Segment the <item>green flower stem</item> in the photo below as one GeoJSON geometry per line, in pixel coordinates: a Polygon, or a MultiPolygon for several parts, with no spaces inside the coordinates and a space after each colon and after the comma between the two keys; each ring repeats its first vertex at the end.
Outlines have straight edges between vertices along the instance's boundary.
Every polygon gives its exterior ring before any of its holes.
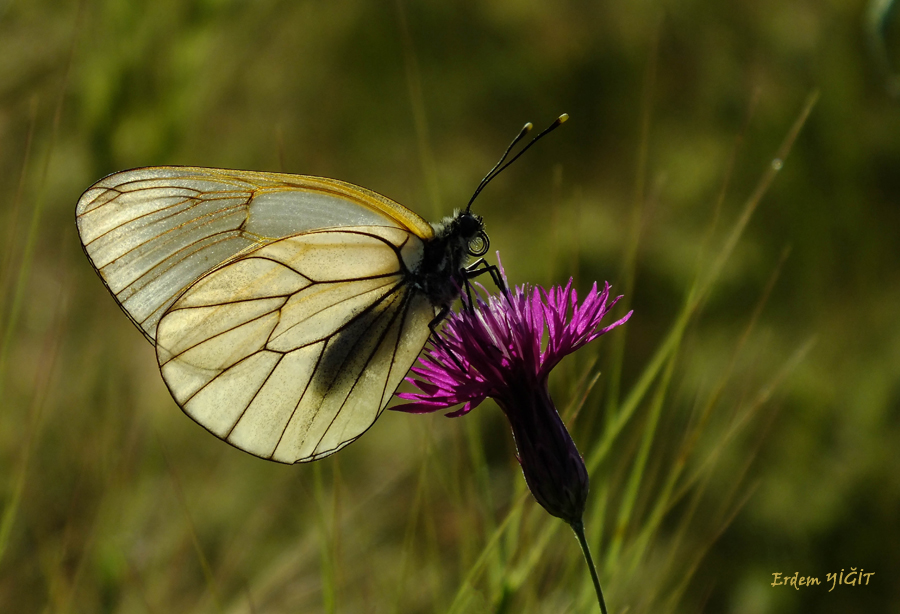
{"type": "Polygon", "coordinates": [[[582,519],[570,524],[579,542],[588,566],[597,596],[600,608],[602,614],[608,614],[596,569],[594,564],[586,538],[585,539],[584,525],[582,519]]]}

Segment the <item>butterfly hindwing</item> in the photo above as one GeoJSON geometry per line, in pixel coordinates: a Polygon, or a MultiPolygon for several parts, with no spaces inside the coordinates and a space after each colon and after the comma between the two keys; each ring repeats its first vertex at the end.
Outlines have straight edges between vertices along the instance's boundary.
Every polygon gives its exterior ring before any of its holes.
{"type": "Polygon", "coordinates": [[[395,228],[366,226],[303,233],[274,242],[241,255],[198,280],[174,302],[158,324],[157,351],[161,372],[175,400],[188,415],[220,438],[255,455],[287,463],[312,460],[330,454],[357,438],[375,421],[426,342],[434,309],[428,299],[408,286],[406,277],[421,261],[423,243],[415,234],[395,228]]]}

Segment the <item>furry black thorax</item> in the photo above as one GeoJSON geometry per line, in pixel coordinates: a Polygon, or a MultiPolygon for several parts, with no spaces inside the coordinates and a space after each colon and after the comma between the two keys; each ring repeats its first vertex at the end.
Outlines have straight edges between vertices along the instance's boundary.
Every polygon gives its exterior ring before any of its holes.
{"type": "Polygon", "coordinates": [[[457,211],[451,216],[446,217],[440,223],[434,224],[435,235],[433,239],[425,241],[423,259],[417,270],[412,272],[412,284],[424,293],[435,307],[442,308],[449,307],[458,296],[466,278],[465,267],[472,252],[470,246],[480,236],[486,240],[483,221],[481,217],[466,211],[461,212],[457,211]]]}

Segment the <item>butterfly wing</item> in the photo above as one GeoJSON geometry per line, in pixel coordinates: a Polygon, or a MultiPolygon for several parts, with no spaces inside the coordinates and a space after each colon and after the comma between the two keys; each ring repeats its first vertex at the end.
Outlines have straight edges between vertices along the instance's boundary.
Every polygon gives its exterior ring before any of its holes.
{"type": "Polygon", "coordinates": [[[430,225],[410,210],[374,192],[337,180],[296,175],[188,167],[149,167],[115,173],[97,182],[82,195],[76,208],[76,222],[86,254],[121,307],[151,342],[155,340],[157,323],[175,299],[202,276],[223,263],[279,238],[323,228],[366,225],[398,227],[426,240],[434,236],[430,225]]]}
{"type": "Polygon", "coordinates": [[[85,252],[120,306],[156,347],[161,373],[174,399],[189,416],[220,438],[256,456],[286,463],[309,461],[331,454],[356,439],[374,422],[427,341],[435,311],[428,298],[407,284],[408,273],[420,266],[425,242],[434,236],[432,227],[413,212],[374,192],[336,180],[304,176],[184,167],[153,167],[112,174],[84,192],[75,215],[85,252]]]}

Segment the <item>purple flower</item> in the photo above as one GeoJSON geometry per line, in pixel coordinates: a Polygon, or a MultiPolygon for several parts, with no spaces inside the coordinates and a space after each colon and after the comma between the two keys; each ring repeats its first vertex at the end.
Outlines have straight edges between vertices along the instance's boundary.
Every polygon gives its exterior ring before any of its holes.
{"type": "MultiPolygon", "coordinates": [[[[521,286],[484,299],[478,294],[471,310],[464,298],[464,309],[448,317],[438,339],[411,371],[415,376],[406,379],[422,392],[398,393],[399,397],[411,402],[392,409],[414,413],[429,413],[464,403],[462,408],[446,415],[453,418],[464,415],[490,396],[497,402],[511,424],[519,461],[527,483],[536,500],[550,513],[572,524],[581,520],[588,491],[588,476],[583,460],[556,409],[548,391],[548,374],[565,356],[627,321],[631,313],[605,327],[600,327],[601,320],[621,297],[609,302],[609,285],[598,291],[596,282],[580,306],[571,279],[565,287],[558,286],[547,290],[539,287],[521,286]]],[[[500,271],[505,284],[506,277],[501,264],[500,271]]]]}

